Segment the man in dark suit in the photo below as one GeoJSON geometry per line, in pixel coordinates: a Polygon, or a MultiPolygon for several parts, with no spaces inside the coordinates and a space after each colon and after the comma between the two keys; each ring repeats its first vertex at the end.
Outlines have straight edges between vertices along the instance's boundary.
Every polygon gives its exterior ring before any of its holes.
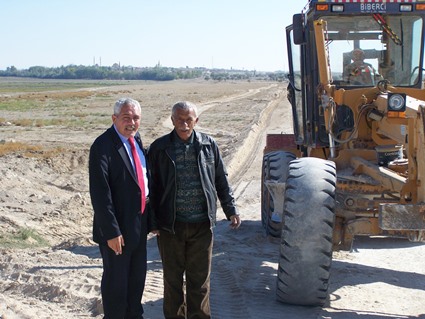
{"type": "Polygon", "coordinates": [[[97,138],[91,146],[89,160],[89,171],[90,193],[94,211],[93,234],[93,239],[99,246],[103,262],[103,274],[101,284],[101,289],[104,312],[104,319],[143,319],[143,307],[141,301],[145,283],[147,266],[147,259],[146,248],[148,228],[148,178],[144,149],[138,132],[141,116],[141,108],[138,102],[129,98],[122,98],[115,103],[114,110],[112,117],[113,125],[97,138]],[[135,147],[137,154],[132,152],[131,142],[135,147]],[[139,177],[136,171],[143,172],[139,177]]]}

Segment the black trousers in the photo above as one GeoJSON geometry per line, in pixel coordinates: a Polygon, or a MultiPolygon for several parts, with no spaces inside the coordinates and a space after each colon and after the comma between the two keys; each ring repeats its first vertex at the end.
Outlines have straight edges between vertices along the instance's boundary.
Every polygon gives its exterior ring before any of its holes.
{"type": "Polygon", "coordinates": [[[210,221],[200,223],[189,223],[175,222],[175,235],[165,231],[161,231],[158,237],[158,245],[162,261],[164,281],[164,296],[163,310],[165,319],[211,319],[210,303],[209,299],[210,295],[210,281],[211,265],[213,242],[213,236],[210,226],[210,221]],[[183,294],[186,290],[186,296],[183,294]]]}
{"type": "Polygon", "coordinates": [[[99,246],[103,261],[103,274],[101,284],[101,289],[104,312],[104,319],[138,319],[143,318],[143,307],[141,301],[145,284],[147,268],[147,254],[146,249],[147,237],[142,235],[139,244],[134,250],[126,250],[124,245],[122,255],[116,255],[114,251],[105,244],[99,246]]]}

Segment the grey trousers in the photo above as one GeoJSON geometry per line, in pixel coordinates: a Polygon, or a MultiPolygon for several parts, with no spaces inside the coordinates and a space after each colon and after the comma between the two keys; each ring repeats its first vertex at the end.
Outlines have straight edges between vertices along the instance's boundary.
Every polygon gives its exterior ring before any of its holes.
{"type": "Polygon", "coordinates": [[[213,236],[210,226],[210,221],[200,223],[191,223],[175,222],[175,235],[165,231],[160,231],[160,236],[158,236],[158,246],[162,260],[164,284],[164,292],[163,310],[165,319],[210,319],[211,315],[209,298],[210,296],[210,283],[211,263],[213,243],[213,236]]]}

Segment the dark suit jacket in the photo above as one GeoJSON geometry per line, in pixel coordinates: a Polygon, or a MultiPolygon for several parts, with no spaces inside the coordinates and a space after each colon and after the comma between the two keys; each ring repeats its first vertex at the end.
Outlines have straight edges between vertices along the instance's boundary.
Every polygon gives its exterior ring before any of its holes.
{"type": "MultiPolygon", "coordinates": [[[[96,139],[92,145],[90,150],[89,163],[89,179],[91,199],[94,211],[93,234],[93,240],[100,244],[106,244],[107,240],[114,238],[120,235],[124,237],[125,244],[124,249],[134,249],[140,240],[140,236],[146,236],[148,231],[147,221],[148,219],[149,209],[146,210],[144,214],[140,214],[141,203],[140,199],[141,193],[134,170],[131,164],[129,157],[121,140],[114,127],[112,126],[96,139]]],[[[138,132],[135,137],[135,139],[143,151],[143,146],[140,137],[138,132]]]]}

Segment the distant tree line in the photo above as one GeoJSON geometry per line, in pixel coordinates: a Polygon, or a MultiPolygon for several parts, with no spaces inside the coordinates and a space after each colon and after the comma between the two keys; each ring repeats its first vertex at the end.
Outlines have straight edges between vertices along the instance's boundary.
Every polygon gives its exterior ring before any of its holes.
{"type": "Polygon", "coordinates": [[[145,80],[166,81],[178,79],[188,79],[202,77],[203,71],[199,69],[171,68],[163,67],[159,65],[150,68],[122,67],[115,65],[110,67],[106,66],[99,66],[67,65],[69,66],[54,67],[52,68],[40,66],[33,66],[26,69],[19,70],[13,66],[9,67],[5,70],[0,70],[0,76],[17,77],[24,77],[48,79],[90,79],[129,80],[145,80]]]}
{"type": "Polygon", "coordinates": [[[203,77],[207,80],[211,79],[216,81],[239,80],[246,80],[255,79],[260,80],[283,81],[287,79],[287,73],[283,72],[267,72],[245,71],[221,70],[216,71],[211,71],[203,77]]]}
{"type": "Polygon", "coordinates": [[[0,70],[0,76],[7,77],[25,77],[47,79],[84,79],[107,80],[142,80],[167,81],[181,79],[190,79],[203,77],[206,80],[215,80],[219,81],[234,80],[239,80],[257,78],[280,81],[286,79],[286,74],[282,72],[258,73],[254,71],[226,70],[209,70],[205,68],[178,68],[164,67],[159,64],[154,67],[141,67],[122,66],[115,64],[112,66],[100,66],[96,65],[90,66],[76,65],[72,65],[57,67],[32,66],[27,69],[20,70],[13,66],[7,67],[7,70],[0,70]]]}

